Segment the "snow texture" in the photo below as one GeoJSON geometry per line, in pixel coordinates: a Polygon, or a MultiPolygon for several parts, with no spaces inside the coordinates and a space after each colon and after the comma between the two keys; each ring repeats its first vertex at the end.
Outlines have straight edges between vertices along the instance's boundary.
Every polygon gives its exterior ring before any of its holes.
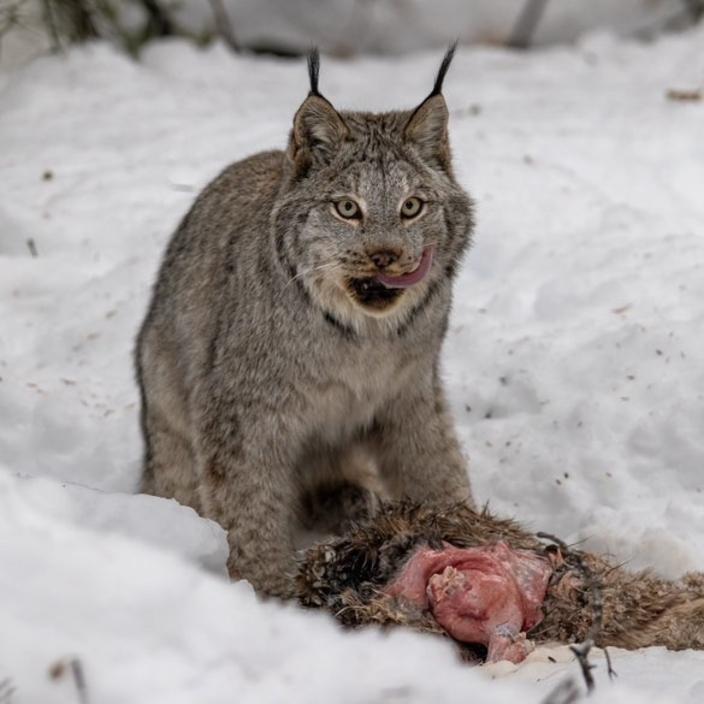
{"type": "MultiPolygon", "coordinates": [[[[80,657],[91,703],[265,702],[538,702],[563,679],[580,675],[567,648],[539,649],[520,668],[506,663],[473,670],[459,663],[449,643],[405,631],[344,633],[325,615],[258,601],[245,583],[231,585],[222,577],[226,546],[221,529],[170,501],[131,495],[137,488],[141,455],[137,393],[131,365],[133,342],[165,242],[200,188],[230,161],[283,144],[295,109],[308,91],[303,62],[233,56],[218,44],[202,51],[180,41],[152,46],[137,64],[105,45],[89,46],[0,75],[0,674],[14,685],[13,704],[78,702],[71,677],[49,678],[48,669],[61,658],[80,657]]],[[[704,28],[646,46],[594,35],[573,47],[523,54],[487,49],[460,50],[446,83],[457,171],[477,203],[476,242],[460,274],[442,369],[478,500],[534,529],[544,529],[669,577],[704,567],[704,372],[701,354],[704,331],[704,140],[704,103],[667,101],[668,88],[702,89],[704,28]]],[[[374,109],[411,107],[427,93],[440,57],[435,53],[395,59],[324,60],[320,87],[340,107],[374,109]]],[[[704,698],[704,653],[613,652],[618,681],[609,683],[599,654],[595,702],[701,702],[704,698]]]]}

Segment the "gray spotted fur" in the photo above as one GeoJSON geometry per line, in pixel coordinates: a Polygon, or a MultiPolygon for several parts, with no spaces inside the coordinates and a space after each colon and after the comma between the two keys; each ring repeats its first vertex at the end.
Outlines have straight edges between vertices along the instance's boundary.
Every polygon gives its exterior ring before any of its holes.
{"type": "MultiPolygon", "coordinates": [[[[337,112],[317,91],[317,83],[296,114],[287,150],[260,153],[231,165],[202,192],[169,243],[136,348],[146,448],[143,491],[172,498],[219,522],[228,531],[231,553],[228,565],[231,576],[246,578],[262,592],[287,598],[294,590],[296,529],[304,520],[305,497],[322,484],[361,484],[379,495],[425,501],[472,501],[466,468],[443,397],[438,362],[450,310],[452,280],[472,230],[471,201],[453,177],[447,136],[447,108],[440,92],[446,61],[433,92],[416,110],[384,113],[337,112]],[[357,304],[345,286],[349,278],[373,277],[378,271],[369,256],[382,249],[399,255],[386,272],[395,275],[412,270],[430,242],[437,250],[430,274],[381,311],[357,304]],[[330,201],[351,194],[362,204],[364,219],[350,223],[335,214],[330,201]],[[412,194],[427,200],[426,211],[414,221],[401,222],[399,205],[412,194]]],[[[318,78],[315,58],[310,72],[318,78]]]]}

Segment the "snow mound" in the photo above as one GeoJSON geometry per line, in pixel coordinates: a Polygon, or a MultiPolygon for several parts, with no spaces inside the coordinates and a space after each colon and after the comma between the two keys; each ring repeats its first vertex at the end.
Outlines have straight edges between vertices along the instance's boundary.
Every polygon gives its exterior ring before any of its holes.
{"type": "Polygon", "coordinates": [[[42,477],[18,477],[13,489],[17,499],[52,522],[79,526],[103,534],[124,536],[148,543],[156,547],[182,556],[213,572],[226,575],[225,563],[228,557],[227,534],[216,522],[200,518],[193,509],[180,505],[174,500],[166,500],[151,496],[107,493],[42,477]]]}

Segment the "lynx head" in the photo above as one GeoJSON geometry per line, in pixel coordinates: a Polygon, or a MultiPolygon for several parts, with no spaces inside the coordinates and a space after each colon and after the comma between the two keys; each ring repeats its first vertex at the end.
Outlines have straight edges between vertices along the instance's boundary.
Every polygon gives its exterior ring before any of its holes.
{"type": "Polygon", "coordinates": [[[358,329],[371,317],[384,318],[389,325],[398,324],[438,286],[452,279],[459,260],[468,243],[472,224],[471,200],[454,179],[448,137],[448,110],[442,92],[443,79],[455,52],[453,45],[444,56],[432,92],[413,110],[382,113],[338,112],[318,90],[319,58],[316,50],[309,58],[310,93],[295,114],[287,152],[285,178],[272,216],[277,252],[291,279],[303,287],[313,302],[338,321],[358,329]]]}

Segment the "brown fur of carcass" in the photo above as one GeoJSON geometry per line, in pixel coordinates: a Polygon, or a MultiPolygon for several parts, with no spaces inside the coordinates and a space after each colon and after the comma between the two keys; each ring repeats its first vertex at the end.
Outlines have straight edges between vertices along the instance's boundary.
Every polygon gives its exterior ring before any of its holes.
{"type": "Polygon", "coordinates": [[[527,636],[537,643],[553,642],[566,643],[581,642],[589,636],[598,608],[594,604],[594,591],[587,586],[587,575],[600,590],[603,600],[601,627],[594,637],[599,647],[613,646],[631,649],[648,646],[664,646],[673,650],[704,649],[704,573],[690,573],[676,581],[666,581],[646,571],[631,572],[599,555],[569,549],[569,555],[555,557],[555,545],[550,546],[512,521],[494,517],[486,510],[477,513],[465,506],[425,507],[403,503],[389,503],[382,506],[375,516],[354,526],[344,535],[313,546],[306,553],[297,578],[299,601],[306,606],[324,608],[332,612],[341,623],[350,626],[369,624],[409,626],[422,631],[445,634],[430,612],[415,610],[383,593],[384,588],[398,572],[415,548],[425,545],[440,549],[445,542],[461,548],[483,546],[503,541],[513,548],[530,549],[547,556],[550,551],[556,564],[543,605],[544,619],[527,636]],[[575,554],[587,571],[575,568],[575,554]]]}

